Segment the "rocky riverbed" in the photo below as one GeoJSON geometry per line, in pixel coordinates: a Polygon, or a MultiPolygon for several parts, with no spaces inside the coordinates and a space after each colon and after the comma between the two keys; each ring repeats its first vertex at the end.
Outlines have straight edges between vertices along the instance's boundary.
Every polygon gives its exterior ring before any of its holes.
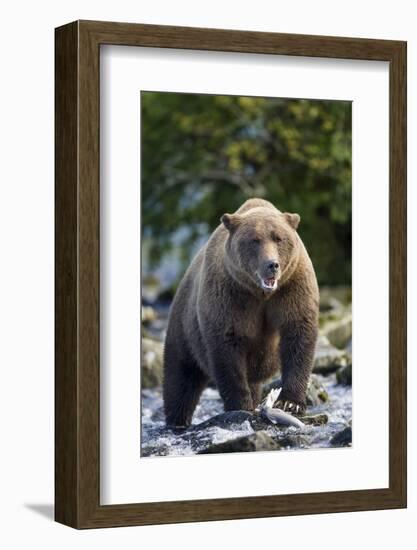
{"type": "Polygon", "coordinates": [[[337,383],[336,374],[326,377],[314,374],[313,383],[326,398],[326,402],[318,398],[308,407],[306,415],[300,419],[306,424],[304,428],[285,427],[272,424],[258,414],[242,411],[224,413],[222,402],[216,389],[206,388],[194,415],[192,427],[182,432],[175,432],[165,428],[161,387],[142,390],[142,435],[141,456],[187,455],[206,452],[240,452],[248,450],[261,450],[329,447],[351,445],[352,394],[350,386],[345,386],[337,383]]]}
{"type": "MultiPolygon", "coordinates": [[[[201,453],[213,453],[322,448],[350,446],[352,442],[352,387],[351,338],[351,311],[349,305],[325,290],[322,294],[320,322],[320,335],[316,351],[314,369],[308,392],[308,405],[306,413],[301,419],[305,427],[297,428],[273,424],[258,413],[243,411],[224,412],[222,403],[216,387],[209,387],[203,393],[193,418],[193,425],[186,430],[175,431],[165,428],[162,395],[162,355],[168,307],[145,307],[142,311],[143,328],[142,341],[142,394],[141,439],[140,452],[142,457],[191,455],[201,453]]],[[[280,382],[277,378],[265,385],[265,394],[272,387],[279,387],[280,382]]]]}

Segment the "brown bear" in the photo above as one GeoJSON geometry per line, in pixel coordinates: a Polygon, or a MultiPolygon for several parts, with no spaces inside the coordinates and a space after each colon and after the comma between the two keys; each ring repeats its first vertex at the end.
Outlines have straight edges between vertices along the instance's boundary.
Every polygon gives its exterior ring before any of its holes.
{"type": "Polygon", "coordinates": [[[282,387],[279,406],[296,413],[305,411],[307,386],[312,367],[318,328],[318,310],[319,294],[315,273],[309,256],[296,230],[300,220],[299,214],[282,213],[266,200],[253,198],[248,200],[233,214],[223,214],[220,224],[193,260],[180,283],[171,307],[164,351],[164,372],[163,395],[167,426],[184,427],[191,425],[192,416],[203,390],[211,379],[216,384],[226,410],[253,410],[261,400],[262,384],[281,367],[282,387]]]}

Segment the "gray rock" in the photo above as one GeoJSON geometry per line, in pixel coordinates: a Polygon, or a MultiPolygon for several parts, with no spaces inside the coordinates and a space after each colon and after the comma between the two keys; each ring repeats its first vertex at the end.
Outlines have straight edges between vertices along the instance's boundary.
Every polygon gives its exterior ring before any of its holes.
{"type": "Polygon", "coordinates": [[[161,445],[153,446],[144,446],[141,451],[141,457],[146,458],[144,457],[159,456],[165,456],[169,455],[170,448],[169,445],[163,444],[159,444],[161,445]]]}
{"type": "Polygon", "coordinates": [[[351,362],[350,355],[345,351],[340,350],[334,347],[325,336],[320,336],[317,343],[314,362],[313,372],[316,373],[326,375],[330,374],[345,366],[351,362]]]}
{"type": "MultiPolygon", "coordinates": [[[[213,427],[218,427],[224,429],[230,429],[234,426],[243,424],[245,421],[249,421],[251,425],[255,420],[255,413],[248,411],[241,410],[237,411],[230,411],[219,414],[212,417],[205,421],[198,424],[192,425],[190,429],[198,430],[202,430],[213,427]]],[[[264,424],[266,422],[258,415],[258,420],[264,424]]]]}
{"type": "Polygon", "coordinates": [[[352,336],[352,315],[350,311],[347,311],[337,319],[330,320],[324,323],[321,328],[321,333],[328,338],[329,342],[337,348],[344,349],[351,340],[352,336]]]}
{"type": "MultiPolygon", "coordinates": [[[[275,426],[287,429],[288,425],[273,424],[260,413],[240,410],[242,411],[230,411],[216,415],[203,422],[191,426],[188,430],[192,430],[201,432],[209,428],[215,427],[232,431],[237,427],[239,427],[245,422],[249,423],[253,430],[260,431],[275,426]]],[[[300,421],[307,425],[319,426],[328,423],[328,415],[323,413],[312,415],[302,415],[297,417],[300,421]]]]}
{"type": "MultiPolygon", "coordinates": [[[[254,431],[258,431],[275,426],[287,429],[289,424],[274,424],[258,412],[245,411],[241,410],[239,411],[229,411],[214,416],[203,422],[191,426],[188,430],[203,431],[206,429],[215,427],[223,429],[232,430],[237,427],[240,427],[244,422],[248,422],[254,431]]],[[[298,419],[305,424],[318,426],[328,423],[328,415],[322,412],[321,414],[296,416],[298,419]]]]}
{"type": "MultiPolygon", "coordinates": [[[[239,411],[228,411],[214,416],[201,423],[195,424],[190,427],[189,430],[203,431],[206,429],[215,427],[232,431],[237,428],[239,429],[244,422],[248,422],[254,431],[260,431],[273,426],[281,426],[278,424],[273,424],[259,412],[245,411],[241,410],[239,411]]],[[[286,424],[285,427],[289,427],[286,424]]]]}
{"type": "Polygon", "coordinates": [[[328,423],[328,415],[324,413],[320,413],[322,414],[308,415],[304,415],[299,417],[299,418],[304,424],[308,425],[312,425],[316,426],[323,425],[328,423]]]}
{"type": "Polygon", "coordinates": [[[337,371],[336,376],[337,381],[339,384],[346,385],[352,385],[352,364],[349,364],[337,371]]]}
{"type": "Polygon", "coordinates": [[[222,453],[245,452],[264,451],[279,450],[282,446],[270,436],[264,432],[258,432],[247,436],[240,437],[221,443],[212,445],[197,454],[213,454],[222,453]]]}
{"type": "Polygon", "coordinates": [[[321,334],[327,337],[331,344],[340,349],[345,349],[352,336],[351,290],[350,287],[325,288],[320,289],[320,316],[319,320],[320,324],[321,334]]]}
{"type": "Polygon", "coordinates": [[[145,337],[143,337],[141,343],[142,347],[141,376],[142,388],[152,388],[162,384],[163,374],[163,344],[155,340],[145,337]]]}
{"type": "Polygon", "coordinates": [[[334,435],[330,441],[330,445],[337,447],[347,446],[351,446],[352,442],[352,430],[351,426],[348,426],[342,430],[334,435]]]}

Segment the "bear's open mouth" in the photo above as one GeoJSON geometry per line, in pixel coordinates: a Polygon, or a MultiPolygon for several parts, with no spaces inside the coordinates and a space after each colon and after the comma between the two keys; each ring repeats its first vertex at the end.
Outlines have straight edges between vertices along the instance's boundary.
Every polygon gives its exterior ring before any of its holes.
{"type": "Polygon", "coordinates": [[[276,289],[277,285],[277,279],[274,277],[271,277],[267,278],[262,278],[261,281],[263,289],[270,291],[272,291],[276,289]]]}

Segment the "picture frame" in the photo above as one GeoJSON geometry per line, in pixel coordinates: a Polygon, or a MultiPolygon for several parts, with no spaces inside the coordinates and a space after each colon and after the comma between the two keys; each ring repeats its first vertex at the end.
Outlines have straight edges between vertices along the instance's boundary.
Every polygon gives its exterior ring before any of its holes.
{"type": "Polygon", "coordinates": [[[55,113],[56,117],[55,144],[55,228],[56,323],[55,337],[55,520],[77,529],[265,517],[402,508],[406,507],[407,462],[406,429],[406,42],[397,41],[224,30],[90,21],[77,21],[55,29],[55,113]],[[102,45],[217,51],[339,59],[385,61],[389,63],[389,376],[389,487],[377,489],[211,499],[104,505],[100,504],[100,183],[100,49],[102,45]]]}

